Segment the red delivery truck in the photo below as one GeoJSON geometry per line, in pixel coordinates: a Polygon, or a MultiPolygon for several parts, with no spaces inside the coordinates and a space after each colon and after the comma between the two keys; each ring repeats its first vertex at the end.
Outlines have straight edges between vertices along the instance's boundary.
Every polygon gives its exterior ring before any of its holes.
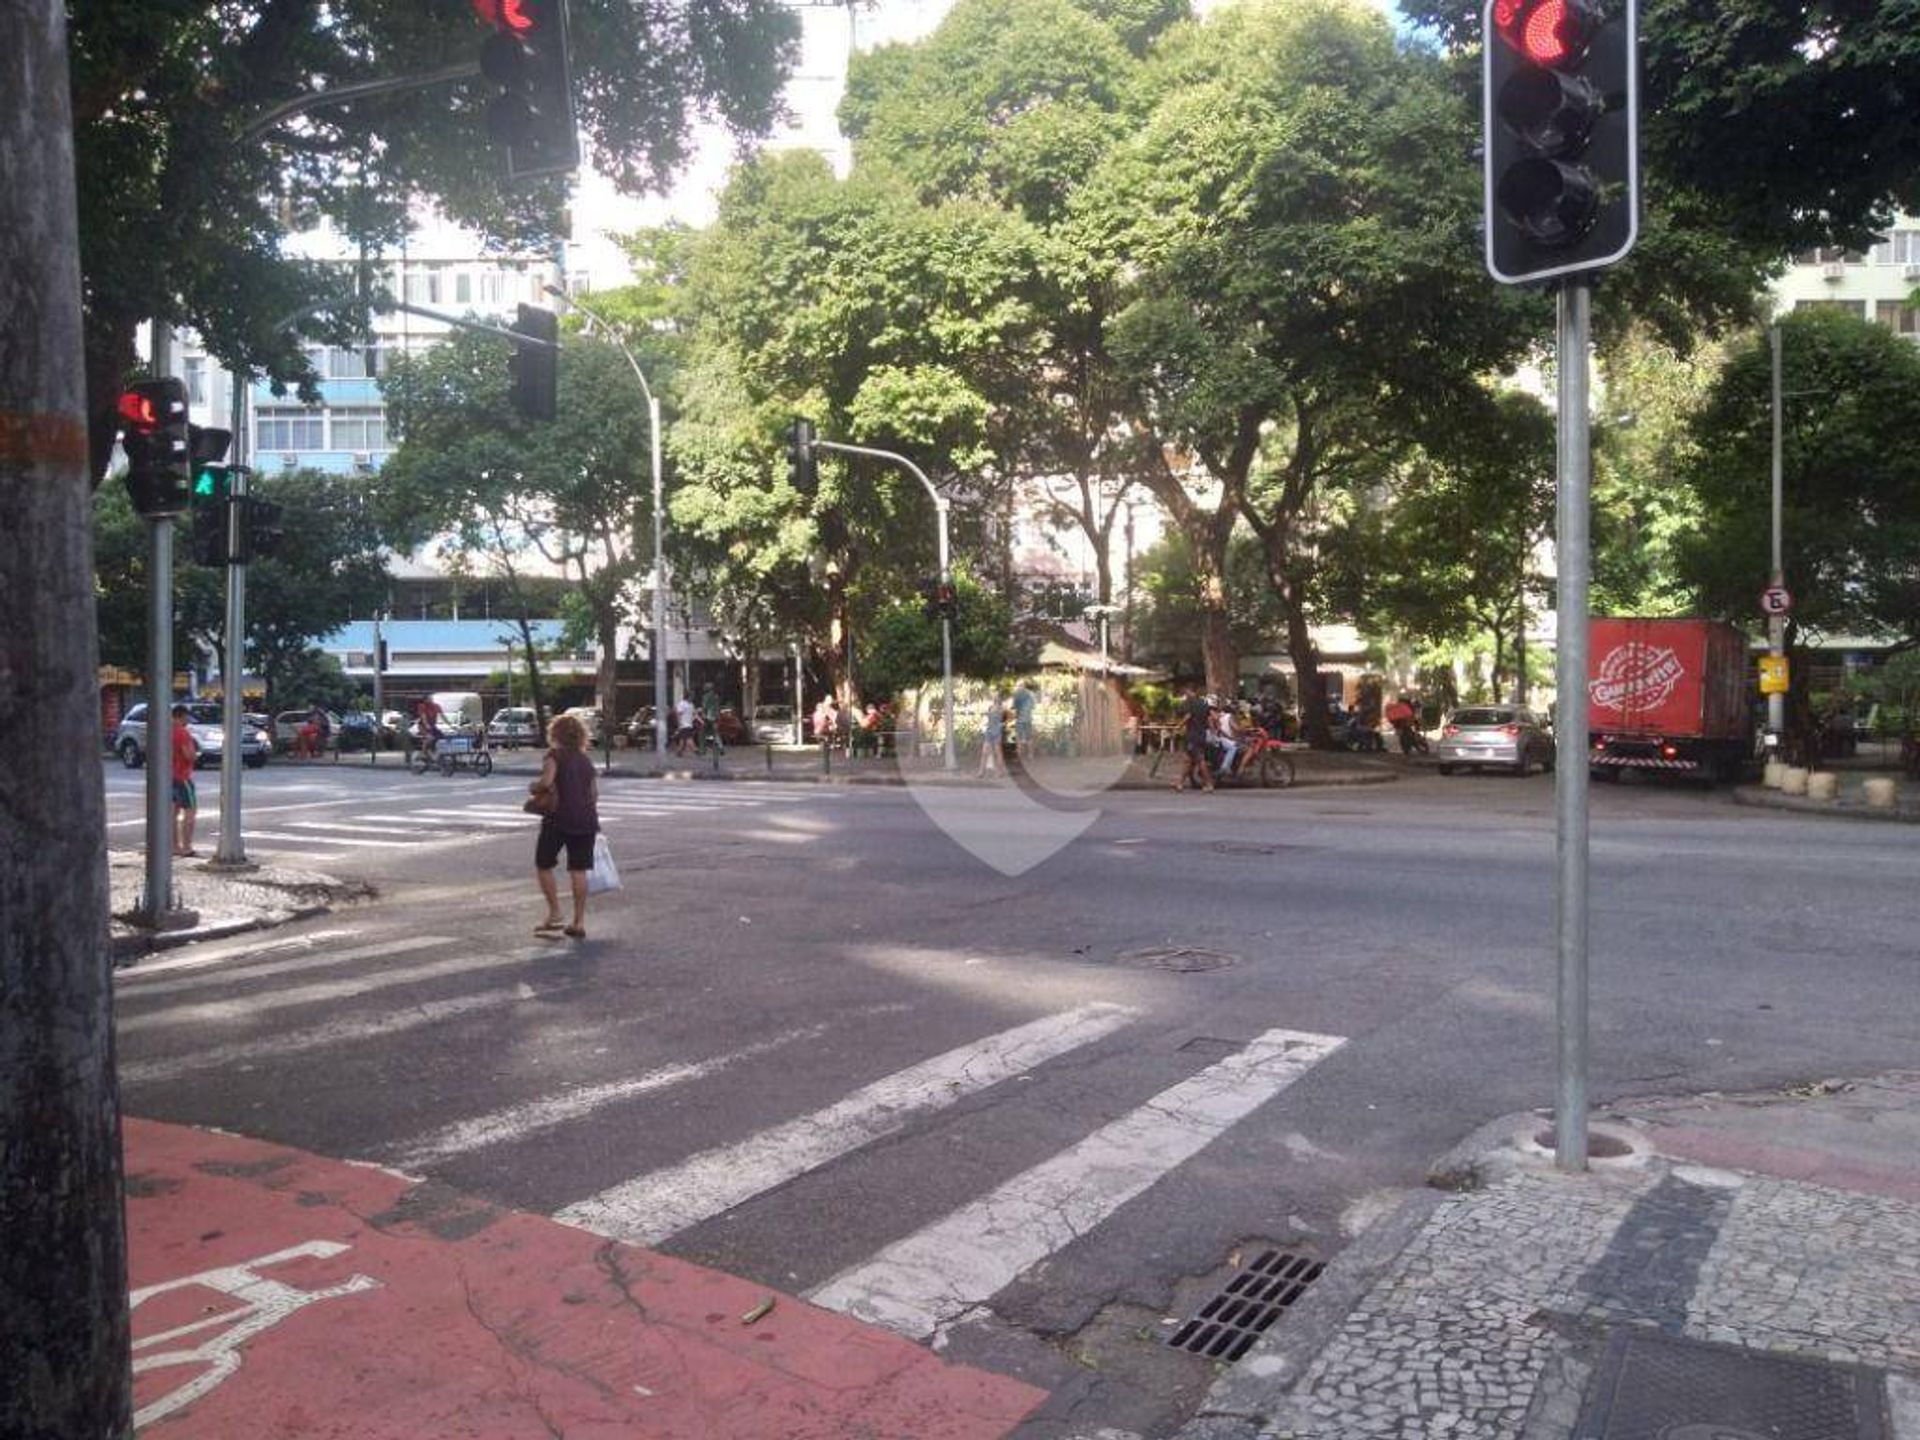
{"type": "Polygon", "coordinates": [[[1707,620],[1595,617],[1591,619],[1588,689],[1591,775],[1617,781],[1626,769],[1696,775],[1712,780],[1738,781],[1754,760],[1755,746],[1749,699],[1748,639],[1732,624],[1707,620]]]}

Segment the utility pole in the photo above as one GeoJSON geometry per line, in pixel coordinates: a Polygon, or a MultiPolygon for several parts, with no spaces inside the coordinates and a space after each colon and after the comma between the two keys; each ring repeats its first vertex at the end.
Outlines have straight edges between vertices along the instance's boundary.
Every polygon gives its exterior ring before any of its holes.
{"type": "MultiPolygon", "coordinates": [[[[1779,324],[1769,326],[1771,369],[1771,588],[1783,591],[1785,584],[1783,553],[1783,455],[1782,336],[1779,324]]],[[[1776,746],[1783,744],[1786,726],[1786,694],[1776,692],[1767,695],[1768,728],[1776,746]]],[[[1785,655],[1786,615],[1777,613],[1769,616],[1769,650],[1776,660],[1785,655]]]]}
{"type": "Polygon", "coordinates": [[[113,1060],[104,794],[100,763],[88,449],[65,5],[58,0],[23,0],[9,8],[9,42],[0,52],[0,166],[9,190],[0,214],[0,312],[6,315],[7,343],[0,346],[0,498],[12,520],[8,545],[0,546],[0,590],[10,606],[8,678],[0,702],[12,761],[0,773],[0,938],[0,1295],[0,1435],[125,1440],[132,1435],[132,1385],[118,1101],[113,1060]]]}
{"type": "MultiPolygon", "coordinates": [[[[244,549],[250,450],[247,429],[249,376],[237,367],[233,371],[230,421],[232,466],[228,506],[225,627],[222,666],[222,711],[223,743],[221,769],[219,842],[208,867],[230,872],[257,868],[245,856],[242,819],[244,698],[243,693],[246,565],[232,563],[244,549]]],[[[149,765],[157,752],[149,745],[149,765]]]]}

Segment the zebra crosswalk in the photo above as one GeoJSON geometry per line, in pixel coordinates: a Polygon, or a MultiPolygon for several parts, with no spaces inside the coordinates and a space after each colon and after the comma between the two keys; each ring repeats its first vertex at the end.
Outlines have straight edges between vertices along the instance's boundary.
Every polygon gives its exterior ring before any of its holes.
{"type": "MultiPolygon", "coordinates": [[[[504,792],[496,785],[479,795],[424,804],[409,803],[414,797],[385,792],[368,796],[364,808],[309,807],[295,811],[282,810],[243,824],[246,849],[271,854],[295,851],[304,863],[334,862],[356,852],[380,856],[453,846],[513,832],[528,833],[533,823],[521,808],[519,789],[504,792]]],[[[804,804],[833,804],[844,797],[822,786],[773,782],[685,784],[641,781],[604,787],[598,806],[604,828],[617,835],[622,826],[648,824],[695,816],[734,815],[772,811],[804,804]]],[[[217,815],[210,815],[203,833],[217,841],[217,815]]]]}
{"type": "Polygon", "coordinates": [[[663,1024],[660,997],[641,1013],[610,1017],[568,948],[542,943],[481,947],[455,934],[383,934],[349,927],[249,950],[236,946],[116,975],[122,1077],[132,1114],[150,1097],[176,1115],[203,1092],[162,1088],[211,1078],[277,1096],[291,1074],[409,1073],[460,1049],[439,1027],[477,1026],[503,1058],[493,1086],[452,1087],[436,1108],[394,1086],[335,1082],[354,1159],[470,1187],[484,1174],[495,1201],[538,1210],[573,1228],[671,1252],[688,1233],[750,1207],[798,1207],[790,1231],[804,1234],[812,1220],[803,1188],[817,1176],[853,1186],[894,1147],[1025,1104],[1078,1135],[1016,1173],[979,1180],[976,1194],[932,1192],[909,1219],[882,1207],[870,1233],[809,1276],[792,1256],[766,1256],[765,1270],[793,1277],[812,1302],[917,1339],[935,1339],[1068,1246],[1098,1244],[1102,1225],[1305,1078],[1346,1043],[1342,1036],[1271,1027],[1221,1053],[1174,1050],[1159,1081],[1113,1065],[1118,1090],[1089,1098],[1085,1069],[1130,1054],[1155,1030],[1138,1004],[1099,998],[1034,1003],[1023,1017],[995,1007],[960,1040],[911,1059],[911,999],[883,996],[755,1021],[732,1011],[725,1027],[698,1026],[687,1013],[663,1024]],[[764,1084],[806,1056],[816,1077],[825,1055],[828,1101],[764,1084]],[[514,1191],[515,1155],[537,1154],[537,1203],[514,1191]],[[686,1113],[703,1117],[694,1129],[656,1123],[686,1113]]]}

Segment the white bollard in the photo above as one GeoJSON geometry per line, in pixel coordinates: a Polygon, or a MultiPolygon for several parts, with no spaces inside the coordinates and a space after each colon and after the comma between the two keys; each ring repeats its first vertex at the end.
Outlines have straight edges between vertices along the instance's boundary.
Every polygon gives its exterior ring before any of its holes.
{"type": "Polygon", "coordinates": [[[1787,795],[1806,795],[1808,790],[1809,771],[1805,767],[1787,766],[1782,777],[1781,791],[1787,795]]]}
{"type": "Polygon", "coordinates": [[[1864,782],[1866,804],[1869,808],[1890,810],[1895,808],[1897,789],[1897,783],[1894,779],[1885,777],[1872,777],[1864,782]]]}
{"type": "Polygon", "coordinates": [[[1839,776],[1831,772],[1814,772],[1808,775],[1807,786],[1808,797],[1815,800],[1832,801],[1837,799],[1839,776]]]}
{"type": "Polygon", "coordinates": [[[1777,790],[1782,787],[1786,766],[1783,762],[1775,758],[1770,758],[1765,762],[1764,773],[1764,784],[1765,788],[1777,790]]]}

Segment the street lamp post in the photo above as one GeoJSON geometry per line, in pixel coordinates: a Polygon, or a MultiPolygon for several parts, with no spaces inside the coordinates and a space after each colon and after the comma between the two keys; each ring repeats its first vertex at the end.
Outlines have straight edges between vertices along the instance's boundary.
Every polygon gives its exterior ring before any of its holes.
{"type": "MultiPolygon", "coordinates": [[[[887,460],[903,466],[920,481],[935,505],[938,529],[938,553],[940,580],[943,585],[950,585],[952,580],[949,534],[949,499],[941,494],[921,469],[904,456],[889,451],[856,445],[815,439],[812,443],[820,449],[887,460]]],[[[958,770],[955,730],[951,619],[943,614],[941,622],[943,664],[943,767],[950,772],[958,770]]]]}
{"type": "MultiPolygon", "coordinates": [[[[1784,586],[1783,546],[1782,375],[1782,336],[1778,323],[1769,327],[1771,373],[1771,585],[1776,588],[1784,586]]],[[[1768,728],[1776,745],[1782,744],[1786,725],[1786,695],[1779,693],[1768,694],[1768,728]]],[[[1769,650],[1775,658],[1785,654],[1785,616],[1772,614],[1769,618],[1769,650]]]]}
{"type": "Polygon", "coordinates": [[[653,580],[651,606],[656,755],[664,765],[667,746],[667,670],[665,648],[666,621],[664,543],[664,521],[660,405],[635,357],[617,331],[593,309],[551,284],[545,290],[600,325],[626,358],[640,386],[648,407],[650,430],[651,487],[653,518],[653,580]]]}

